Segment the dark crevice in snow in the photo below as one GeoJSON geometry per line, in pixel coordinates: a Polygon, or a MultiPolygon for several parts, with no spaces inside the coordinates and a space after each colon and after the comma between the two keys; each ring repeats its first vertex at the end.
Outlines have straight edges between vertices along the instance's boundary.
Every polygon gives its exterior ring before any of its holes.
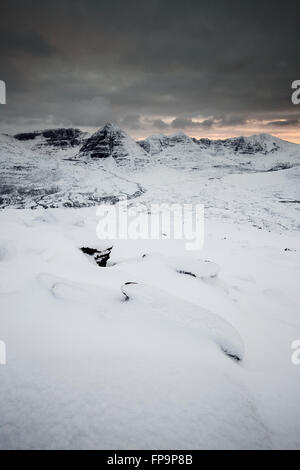
{"type": "Polygon", "coordinates": [[[125,290],[126,286],[132,285],[136,285],[139,283],[133,282],[127,282],[122,286],[121,290],[123,294],[125,297],[125,301],[131,300],[130,299],[130,298],[128,294],[127,294],[125,290]]]}
{"type": "Polygon", "coordinates": [[[177,273],[191,276],[195,278],[197,277],[194,273],[182,270],[177,270],[177,273]]]}
{"type": "Polygon", "coordinates": [[[225,349],[221,347],[222,351],[231,359],[235,360],[235,361],[239,362],[243,359],[237,355],[229,352],[225,349]]]}
{"type": "Polygon", "coordinates": [[[300,200],[283,200],[279,201],[280,203],[285,204],[300,204],[300,200]]]}

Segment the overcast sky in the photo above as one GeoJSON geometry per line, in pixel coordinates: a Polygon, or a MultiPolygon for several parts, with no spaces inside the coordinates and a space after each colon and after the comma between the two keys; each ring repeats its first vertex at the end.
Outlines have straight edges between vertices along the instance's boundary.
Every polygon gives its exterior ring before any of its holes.
{"type": "Polygon", "coordinates": [[[300,77],[300,0],[273,1],[153,0],[48,0],[3,0],[0,5],[0,78],[7,83],[7,106],[0,105],[0,130],[8,132],[37,128],[63,126],[95,129],[110,121],[115,122],[137,139],[153,133],[174,133],[181,129],[192,136],[223,137],[260,132],[266,132],[300,142],[300,107],[291,104],[291,83],[300,77]]]}

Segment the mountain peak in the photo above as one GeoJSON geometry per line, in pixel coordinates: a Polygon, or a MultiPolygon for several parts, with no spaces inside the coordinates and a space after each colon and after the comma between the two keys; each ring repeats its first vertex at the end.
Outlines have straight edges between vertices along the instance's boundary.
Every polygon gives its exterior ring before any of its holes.
{"type": "Polygon", "coordinates": [[[120,128],[115,124],[111,123],[107,123],[89,138],[85,142],[80,150],[80,154],[87,155],[94,159],[105,159],[111,157],[113,157],[117,164],[122,166],[126,164],[136,164],[137,162],[142,163],[149,160],[149,158],[145,151],[129,136],[120,128]]]}
{"type": "Polygon", "coordinates": [[[100,130],[101,131],[105,130],[107,131],[116,132],[120,132],[120,130],[123,134],[125,132],[116,124],[111,122],[107,122],[100,130]]]}
{"type": "Polygon", "coordinates": [[[152,155],[156,155],[165,149],[177,146],[177,144],[194,145],[194,140],[190,137],[186,135],[183,131],[179,131],[179,132],[169,136],[164,135],[160,134],[153,135],[144,140],[138,142],[139,145],[147,152],[152,155]]]}
{"type": "Polygon", "coordinates": [[[186,133],[184,131],[180,130],[179,131],[171,135],[170,138],[177,137],[184,137],[184,138],[188,137],[186,133]]]}
{"type": "Polygon", "coordinates": [[[92,135],[100,135],[105,133],[110,134],[118,134],[126,136],[129,138],[131,138],[128,134],[115,123],[109,122],[107,122],[92,135]]]}

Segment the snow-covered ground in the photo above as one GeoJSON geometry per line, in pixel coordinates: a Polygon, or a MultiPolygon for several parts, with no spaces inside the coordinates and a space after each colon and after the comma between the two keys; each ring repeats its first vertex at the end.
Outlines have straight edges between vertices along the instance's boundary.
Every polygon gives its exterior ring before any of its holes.
{"type": "MultiPolygon", "coordinates": [[[[162,155],[141,169],[120,168],[110,157],[104,162],[77,161],[78,148],[74,148],[74,161],[61,158],[61,151],[43,155],[43,163],[32,161],[32,147],[5,136],[6,158],[2,160],[2,184],[11,178],[14,189],[31,184],[50,183],[54,160],[61,175],[62,203],[70,200],[69,193],[82,193],[81,202],[87,202],[86,191],[96,185],[100,193],[113,198],[125,194],[132,198],[130,204],[142,203],[149,208],[152,203],[203,203],[205,207],[205,241],[202,251],[185,251],[184,243],[168,241],[106,241],[96,238],[97,219],[95,207],[22,210],[8,208],[0,211],[0,340],[6,342],[8,363],[0,368],[0,448],[37,449],[245,449],[300,448],[300,367],[292,364],[292,341],[300,339],[299,288],[300,270],[299,161],[297,156],[286,160],[293,168],[270,171],[280,161],[273,154],[250,157],[252,170],[243,172],[241,164],[225,169],[223,152],[221,157],[222,165],[197,164],[183,164],[184,157],[177,142],[173,164],[168,159],[175,149],[166,149],[168,164],[162,165],[162,155]],[[79,248],[105,249],[114,244],[108,267],[100,267],[79,248]],[[24,165],[24,159],[35,167],[18,179],[18,163],[24,165]]],[[[33,201],[31,192],[23,201],[33,201]]],[[[10,207],[17,206],[15,198],[10,207]]]]}
{"type": "Polygon", "coordinates": [[[279,234],[229,223],[207,222],[205,244],[202,252],[186,252],[176,243],[166,242],[115,243],[110,267],[100,268],[78,249],[82,246],[108,247],[95,237],[97,221],[94,208],[27,211],[7,210],[1,212],[0,267],[1,337],[7,344],[7,366],[0,366],[0,448],[295,448],[299,447],[300,419],[300,367],[291,364],[291,343],[300,336],[299,299],[300,241],[298,234],[279,234]],[[188,269],[196,269],[197,259],[210,260],[219,266],[220,272],[217,278],[206,277],[202,262],[198,269],[204,270],[202,278],[180,274],[173,268],[184,266],[184,258],[188,269]],[[241,355],[242,361],[238,362],[228,357],[222,350],[224,343],[241,355]],[[127,302],[121,288],[128,282],[137,282],[124,288],[130,298],[127,302]]]}
{"type": "Polygon", "coordinates": [[[270,172],[236,173],[227,173],[219,169],[213,176],[210,169],[201,171],[191,171],[184,169],[172,169],[164,167],[146,169],[143,174],[139,173],[136,178],[142,180],[145,191],[139,201],[147,205],[154,201],[170,203],[182,203],[204,204],[207,218],[215,218],[229,221],[239,224],[245,224],[260,227],[267,230],[283,231],[285,230],[300,231],[300,166],[285,170],[270,172]]]}

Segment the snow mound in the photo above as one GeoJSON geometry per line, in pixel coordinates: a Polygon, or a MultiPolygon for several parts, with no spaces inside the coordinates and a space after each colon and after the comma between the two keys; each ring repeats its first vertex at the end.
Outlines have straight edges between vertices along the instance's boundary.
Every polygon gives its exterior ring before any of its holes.
{"type": "Polygon", "coordinates": [[[212,279],[217,277],[220,269],[218,265],[208,260],[202,261],[204,260],[190,260],[182,258],[178,258],[174,257],[168,259],[168,265],[174,269],[179,273],[193,276],[202,279],[212,279]]]}
{"type": "Polygon", "coordinates": [[[299,369],[291,364],[289,344],[299,330],[299,237],[225,223],[209,223],[202,258],[215,260],[215,266],[199,262],[199,255],[161,242],[162,255],[156,256],[150,241],[142,249],[150,255],[142,259],[141,246],[116,243],[112,252],[113,262],[118,257],[120,261],[102,270],[80,253],[79,247],[88,246],[101,250],[110,246],[106,240],[99,241],[95,234],[97,219],[94,208],[79,209],[58,209],[45,211],[13,210],[0,211],[0,246],[13,251],[13,256],[5,255],[0,264],[0,311],[1,339],[7,343],[7,366],[1,367],[0,408],[0,448],[5,449],[175,449],[248,449],[297,448],[299,444],[299,369]],[[199,278],[180,275],[175,271],[180,266],[196,271],[197,265],[199,278]],[[208,283],[209,276],[217,266],[221,267],[219,277],[208,283]],[[286,246],[296,251],[285,253],[286,246]],[[130,298],[126,302],[121,290],[130,298]],[[240,363],[228,358],[243,359],[240,363]]]}
{"type": "Polygon", "coordinates": [[[244,353],[244,346],[242,338],[236,330],[227,322],[217,315],[204,309],[182,301],[150,286],[142,285],[132,282],[130,282],[122,286],[122,291],[126,299],[134,301],[141,312],[145,315],[154,309],[156,315],[161,315],[173,322],[177,323],[183,328],[188,328],[198,335],[200,341],[209,339],[214,341],[221,349],[225,354],[239,361],[243,359],[244,353]]]}

